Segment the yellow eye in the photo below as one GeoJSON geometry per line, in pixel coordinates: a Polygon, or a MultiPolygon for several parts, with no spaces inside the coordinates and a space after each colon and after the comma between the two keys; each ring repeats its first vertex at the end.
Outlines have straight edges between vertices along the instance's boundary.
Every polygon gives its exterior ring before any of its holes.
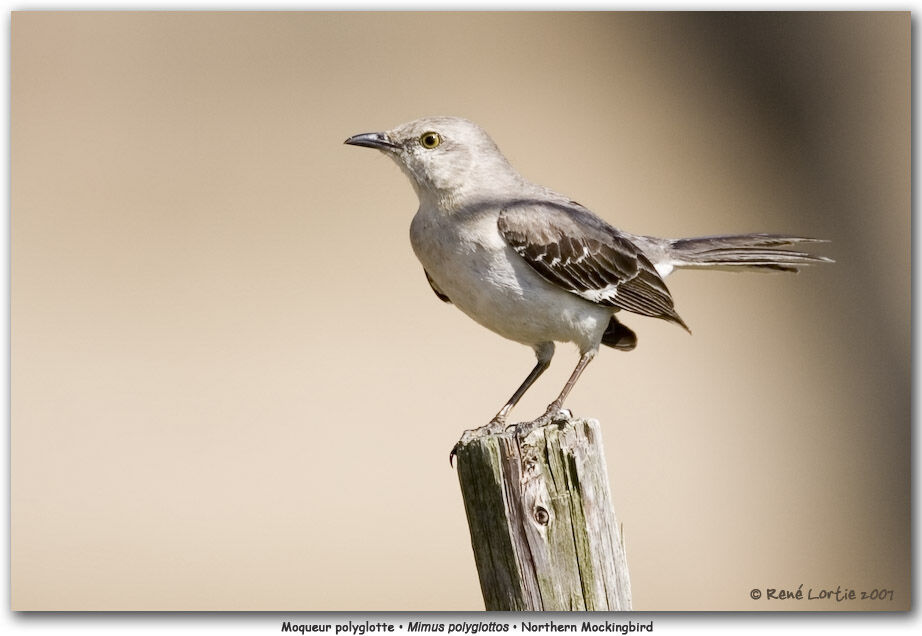
{"type": "Polygon", "coordinates": [[[422,146],[427,149],[433,149],[437,147],[441,142],[441,138],[439,134],[435,132],[426,132],[420,136],[419,141],[422,146]]]}

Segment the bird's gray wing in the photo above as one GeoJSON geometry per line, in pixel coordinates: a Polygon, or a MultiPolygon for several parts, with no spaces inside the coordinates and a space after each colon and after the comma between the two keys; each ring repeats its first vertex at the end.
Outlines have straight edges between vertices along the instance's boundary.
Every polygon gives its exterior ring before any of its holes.
{"type": "Polygon", "coordinates": [[[570,205],[539,201],[523,201],[507,205],[500,213],[498,227],[505,240],[534,270],[551,283],[594,303],[614,307],[643,315],[666,319],[688,328],[676,312],[669,291],[653,265],[640,249],[625,235],[577,204],[570,205]]]}
{"type": "Polygon", "coordinates": [[[429,284],[433,291],[440,300],[447,303],[451,304],[451,301],[449,297],[437,287],[433,280],[426,270],[423,271],[429,284]]]}

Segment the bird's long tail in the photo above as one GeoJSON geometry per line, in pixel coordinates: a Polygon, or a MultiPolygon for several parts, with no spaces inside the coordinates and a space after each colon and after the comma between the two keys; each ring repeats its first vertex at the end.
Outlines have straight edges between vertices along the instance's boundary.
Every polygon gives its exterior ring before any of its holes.
{"type": "Polygon", "coordinates": [[[668,251],[673,267],[692,268],[723,269],[734,271],[749,269],[760,271],[778,271],[797,272],[799,267],[822,262],[833,262],[832,259],[784,247],[810,243],[828,242],[826,240],[783,235],[758,233],[754,234],[710,236],[670,240],[668,251]]]}

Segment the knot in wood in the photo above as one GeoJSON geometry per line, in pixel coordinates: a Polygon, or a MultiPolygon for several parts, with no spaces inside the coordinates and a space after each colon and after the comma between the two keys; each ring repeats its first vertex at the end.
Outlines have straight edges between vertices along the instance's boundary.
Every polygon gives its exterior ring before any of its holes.
{"type": "Polygon", "coordinates": [[[534,512],[534,518],[536,522],[540,525],[545,526],[549,523],[550,519],[549,513],[544,507],[538,506],[534,512]]]}

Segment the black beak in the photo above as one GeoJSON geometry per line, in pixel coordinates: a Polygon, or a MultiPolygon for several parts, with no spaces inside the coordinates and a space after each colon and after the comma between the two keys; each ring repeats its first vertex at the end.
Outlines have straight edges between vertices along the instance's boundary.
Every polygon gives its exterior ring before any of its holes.
{"type": "Polygon", "coordinates": [[[355,135],[345,140],[344,144],[380,149],[384,150],[389,149],[396,149],[398,146],[390,141],[387,137],[385,133],[368,133],[355,135]]]}

